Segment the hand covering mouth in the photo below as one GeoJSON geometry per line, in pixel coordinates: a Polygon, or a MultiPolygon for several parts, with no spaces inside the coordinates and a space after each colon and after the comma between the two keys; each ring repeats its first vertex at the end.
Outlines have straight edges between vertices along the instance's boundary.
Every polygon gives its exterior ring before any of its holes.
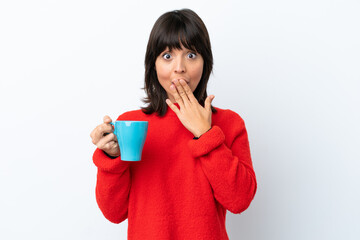
{"type": "Polygon", "coordinates": [[[176,78],[171,81],[173,84],[175,79],[176,80],[180,81],[180,79],[184,80],[188,85],[189,83],[189,81],[183,78],[176,78]]]}

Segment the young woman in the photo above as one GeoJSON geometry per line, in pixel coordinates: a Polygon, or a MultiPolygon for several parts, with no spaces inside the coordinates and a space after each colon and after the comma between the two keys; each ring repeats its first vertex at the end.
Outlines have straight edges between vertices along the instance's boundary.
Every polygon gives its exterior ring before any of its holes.
{"type": "Polygon", "coordinates": [[[120,115],[116,120],[129,120],[148,121],[148,131],[142,154],[142,160],[138,162],[121,161],[119,146],[108,116],[104,116],[104,122],[96,127],[91,133],[92,141],[97,146],[92,159],[98,169],[96,191],[96,200],[104,216],[113,223],[119,223],[128,218],[128,239],[196,239],[217,240],[228,239],[225,225],[226,211],[240,213],[247,209],[255,195],[257,184],[252,164],[247,133],[243,119],[234,111],[210,106],[214,96],[207,96],[206,88],[213,64],[212,52],[207,30],[203,22],[196,13],[188,9],[183,9],[165,13],[156,21],[149,38],[145,59],[145,89],[147,96],[144,100],[148,105],[140,110],[129,111],[120,115]]]}

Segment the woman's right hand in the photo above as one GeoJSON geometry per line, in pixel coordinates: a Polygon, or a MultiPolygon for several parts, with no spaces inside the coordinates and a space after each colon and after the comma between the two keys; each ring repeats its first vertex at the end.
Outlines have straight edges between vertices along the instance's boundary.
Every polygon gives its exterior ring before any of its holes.
{"type": "Polygon", "coordinates": [[[116,157],[120,156],[120,149],[118,143],[117,137],[116,136],[113,132],[113,126],[110,124],[112,121],[110,117],[106,115],[103,119],[104,123],[103,123],[99,125],[91,132],[90,136],[92,139],[92,143],[112,157],[116,157]]]}

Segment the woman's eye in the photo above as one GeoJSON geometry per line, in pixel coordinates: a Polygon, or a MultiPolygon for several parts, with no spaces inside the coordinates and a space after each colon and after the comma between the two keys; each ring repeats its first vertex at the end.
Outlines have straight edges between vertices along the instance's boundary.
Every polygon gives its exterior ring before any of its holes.
{"type": "Polygon", "coordinates": [[[163,53],[163,58],[167,60],[171,58],[171,55],[169,53],[165,53],[164,55],[163,53]]]}
{"type": "Polygon", "coordinates": [[[190,53],[189,52],[188,57],[192,59],[196,58],[197,55],[194,53],[190,53]]]}

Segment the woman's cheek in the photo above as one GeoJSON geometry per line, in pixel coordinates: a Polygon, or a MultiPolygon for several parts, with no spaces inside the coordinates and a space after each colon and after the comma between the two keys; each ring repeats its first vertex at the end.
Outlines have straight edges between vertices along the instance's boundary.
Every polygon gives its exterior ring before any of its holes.
{"type": "Polygon", "coordinates": [[[170,79],[170,77],[168,69],[165,67],[159,67],[157,72],[159,80],[161,79],[162,81],[166,81],[170,79]]]}

